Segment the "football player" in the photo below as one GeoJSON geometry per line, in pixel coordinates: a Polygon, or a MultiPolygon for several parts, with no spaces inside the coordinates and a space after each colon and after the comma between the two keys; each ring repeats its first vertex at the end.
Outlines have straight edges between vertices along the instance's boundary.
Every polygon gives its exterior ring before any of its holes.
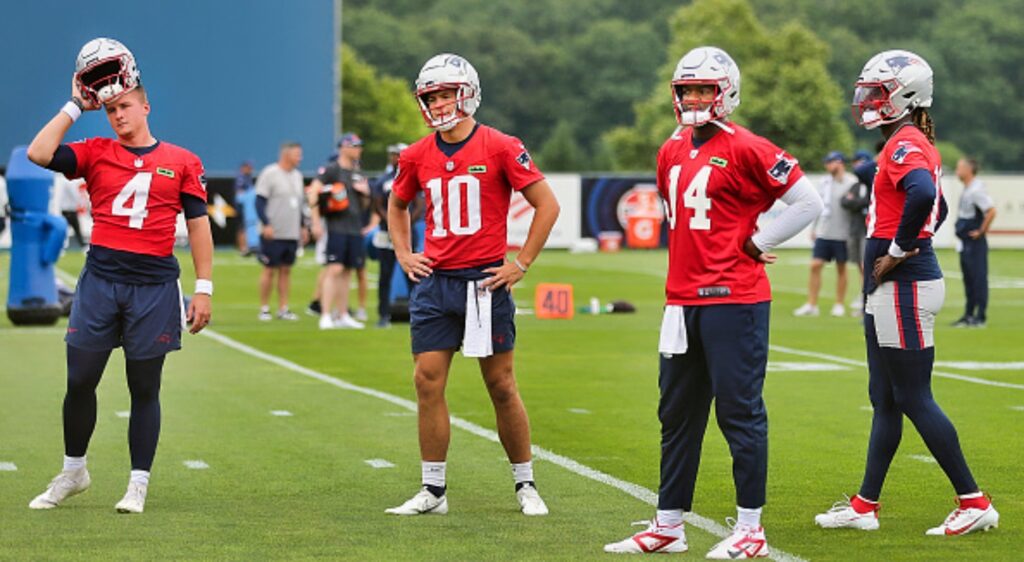
{"type": "Polygon", "coordinates": [[[878,529],[879,500],[884,479],[901,440],[904,414],[909,418],[958,494],[958,506],[941,524],[926,531],[926,535],[959,535],[998,526],[999,515],[988,498],[980,491],[963,456],[955,428],[932,397],[930,382],[934,356],[934,319],[944,303],[945,285],[931,241],[947,210],[940,185],[941,163],[929,112],[933,99],[933,71],[924,59],[908,50],[888,50],[873,56],[863,68],[854,88],[853,109],[855,120],[866,129],[879,129],[886,142],[879,156],[868,213],[868,238],[864,255],[866,300],[864,322],[869,372],[869,395],[874,409],[865,472],[859,494],[814,518],[824,528],[878,529]]]}
{"type": "Polygon", "coordinates": [[[543,175],[537,168],[521,141],[475,121],[474,114],[482,101],[479,75],[465,58],[448,53],[429,58],[418,75],[415,94],[426,123],[436,131],[401,152],[390,196],[388,222],[398,263],[415,284],[410,295],[411,334],[418,416],[423,488],[410,500],[386,512],[401,515],[447,512],[446,462],[451,426],[444,393],[452,357],[461,346],[466,357],[477,357],[496,415],[498,434],[511,464],[520,510],[527,515],[545,515],[549,512],[534,483],[528,417],[515,383],[513,353],[516,336],[511,286],[523,278],[543,247],[559,213],[559,204],[543,175]],[[526,241],[514,260],[506,261],[507,219],[512,191],[520,191],[536,210],[526,241]],[[427,219],[425,249],[422,254],[411,251],[409,206],[420,190],[426,191],[427,219]]]}
{"type": "Polygon", "coordinates": [[[181,331],[187,318],[193,335],[207,326],[211,313],[213,243],[207,214],[204,169],[197,155],[152,136],[146,119],[151,109],[134,59],[128,48],[113,39],[97,38],[86,44],[78,55],[70,100],[37,134],[28,149],[29,160],[69,177],[86,179],[94,224],[90,250],[79,279],[66,334],[67,388],[63,408],[65,454],[63,470],[29,506],[34,509],[50,509],[90,487],[90,478],[86,465],[86,451],[97,420],[96,389],[113,348],[123,347],[131,404],[129,439],[131,470],[127,493],[115,508],[121,513],[142,513],[160,429],[159,389],[165,355],[181,348],[181,331]],[[184,211],[196,278],[195,290],[186,313],[179,281],[179,265],[173,253],[177,215],[184,211]],[[103,108],[116,138],[93,138],[62,145],[67,131],[83,112],[103,108]]]}
{"type": "Polygon", "coordinates": [[[733,58],[717,47],[698,47],[685,54],[677,63],[670,86],[679,129],[664,143],[657,155],[657,186],[665,202],[669,231],[669,262],[666,286],[666,301],[660,337],[659,416],[661,423],[661,474],[657,512],[645,530],[605,547],[606,552],[625,553],[683,552],[688,549],[684,529],[684,513],[691,511],[702,443],[712,401],[718,422],[731,450],[738,516],[730,534],[706,554],[711,559],[757,558],[770,555],[760,517],[765,498],[767,467],[767,418],[762,392],[766,369],[771,291],[764,265],[777,261],[771,250],[809,225],[823,211],[822,201],[794,157],[767,140],[727,120],[740,102],[740,72],[733,58]],[[757,218],[780,199],[788,205],[775,220],[758,231],[757,218]]]}

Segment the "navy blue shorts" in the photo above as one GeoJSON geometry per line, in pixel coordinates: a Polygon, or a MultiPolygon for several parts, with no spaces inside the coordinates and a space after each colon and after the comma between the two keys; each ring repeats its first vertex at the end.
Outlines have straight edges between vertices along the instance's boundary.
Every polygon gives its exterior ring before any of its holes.
{"type": "Polygon", "coordinates": [[[364,238],[359,234],[349,234],[333,232],[328,232],[326,252],[326,263],[330,264],[334,263],[341,264],[346,268],[359,269],[365,267],[366,251],[364,238]]]}
{"type": "Polygon", "coordinates": [[[291,266],[295,263],[298,246],[297,240],[281,240],[261,238],[260,243],[259,260],[267,267],[291,266]]]}
{"type": "Polygon", "coordinates": [[[814,243],[813,252],[812,254],[813,258],[822,260],[826,262],[834,261],[838,263],[844,263],[848,261],[847,244],[845,240],[833,240],[817,238],[814,243]]]}
{"type": "Polygon", "coordinates": [[[90,351],[104,351],[123,346],[126,359],[141,360],[161,356],[181,348],[181,334],[185,318],[180,286],[177,280],[158,284],[140,285],[112,282],[92,273],[86,268],[79,277],[70,315],[65,342],[74,347],[90,351]]]}
{"type": "MultiPolygon", "coordinates": [[[[467,293],[467,285],[474,277],[481,280],[486,276],[480,272],[489,265],[480,268],[443,271],[438,270],[414,285],[411,292],[409,306],[413,353],[454,349],[460,349],[464,337],[467,293]]],[[[513,350],[516,332],[514,323],[515,307],[510,291],[505,288],[500,288],[492,294],[492,346],[494,354],[513,350]]]]}

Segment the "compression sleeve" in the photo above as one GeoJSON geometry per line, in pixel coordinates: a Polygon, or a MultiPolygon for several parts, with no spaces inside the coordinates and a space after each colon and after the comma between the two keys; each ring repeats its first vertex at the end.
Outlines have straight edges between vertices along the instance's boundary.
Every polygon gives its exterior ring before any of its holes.
{"type": "Polygon", "coordinates": [[[763,252],[768,252],[801,231],[809,225],[820,215],[824,208],[822,201],[812,183],[806,177],[802,177],[784,193],[780,199],[788,205],[777,218],[755,234],[752,238],[753,243],[763,252]]]}
{"type": "Polygon", "coordinates": [[[257,195],[255,204],[258,217],[261,223],[265,225],[269,224],[269,219],[266,213],[267,202],[267,198],[261,195],[257,195]]]}
{"type": "Polygon", "coordinates": [[[925,169],[917,168],[907,173],[901,180],[902,187],[906,193],[906,198],[899,225],[894,242],[904,252],[911,250],[932,210],[936,195],[936,188],[932,176],[925,169]]]}
{"type": "Polygon", "coordinates": [[[183,192],[181,195],[181,200],[184,214],[186,219],[191,219],[201,217],[207,215],[207,205],[202,199],[194,195],[188,194],[183,192]]]}
{"type": "Polygon", "coordinates": [[[77,168],[77,158],[73,149],[65,144],[60,144],[56,150],[51,161],[46,167],[49,170],[61,173],[67,177],[75,177],[77,168]]]}

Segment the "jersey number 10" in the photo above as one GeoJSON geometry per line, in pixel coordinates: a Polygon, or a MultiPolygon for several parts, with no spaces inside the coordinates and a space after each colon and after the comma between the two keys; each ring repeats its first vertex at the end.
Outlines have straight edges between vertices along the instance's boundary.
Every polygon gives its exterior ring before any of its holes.
{"type": "MultiPolygon", "coordinates": [[[[712,206],[712,201],[707,195],[707,187],[712,170],[711,165],[704,165],[692,179],[683,195],[683,203],[686,208],[692,209],[694,213],[689,222],[689,230],[711,230],[711,222],[708,213],[712,206]]],[[[677,217],[678,191],[679,178],[682,166],[676,165],[669,170],[669,182],[668,191],[669,199],[666,205],[666,213],[669,223],[670,229],[675,229],[677,217]]]]}
{"type": "Polygon", "coordinates": [[[446,237],[449,231],[456,235],[472,235],[481,229],[480,181],[473,175],[459,175],[448,179],[446,194],[442,188],[442,178],[433,178],[427,182],[427,188],[431,199],[433,228],[431,234],[436,238],[446,237]],[[448,229],[445,228],[444,215],[445,199],[447,199],[448,215],[448,229]],[[463,186],[465,189],[465,221],[463,216],[462,197],[463,186]]]}

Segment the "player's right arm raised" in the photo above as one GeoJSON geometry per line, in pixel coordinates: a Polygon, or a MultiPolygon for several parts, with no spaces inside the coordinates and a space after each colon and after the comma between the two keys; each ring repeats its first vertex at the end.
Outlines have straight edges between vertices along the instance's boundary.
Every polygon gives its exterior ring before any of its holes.
{"type": "Polygon", "coordinates": [[[99,104],[83,99],[78,90],[77,78],[73,75],[70,101],[39,131],[28,148],[27,153],[29,160],[38,165],[44,167],[50,164],[56,151],[67,132],[83,111],[98,110],[99,104]]]}

